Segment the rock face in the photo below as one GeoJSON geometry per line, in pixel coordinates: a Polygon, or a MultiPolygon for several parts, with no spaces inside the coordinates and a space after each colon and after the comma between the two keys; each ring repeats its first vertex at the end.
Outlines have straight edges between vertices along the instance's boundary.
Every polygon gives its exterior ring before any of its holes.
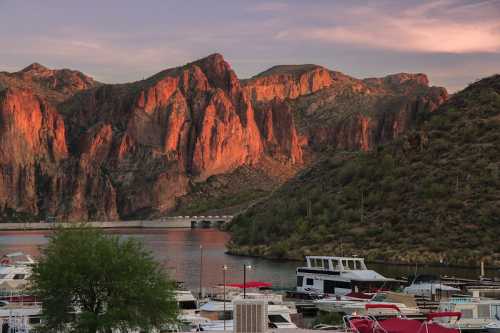
{"type": "Polygon", "coordinates": [[[12,218],[13,213],[22,213],[32,219],[54,216],[62,220],[113,220],[166,214],[174,208],[180,197],[188,195],[196,182],[203,182],[213,176],[228,174],[242,167],[258,169],[271,175],[279,172],[268,168],[297,169],[304,165],[305,151],[315,153],[330,144],[343,149],[371,149],[376,144],[396,137],[412,125],[417,113],[431,111],[447,97],[442,88],[429,88],[427,78],[422,75],[399,74],[380,79],[359,80],[313,65],[291,66],[277,66],[248,80],[241,81],[220,54],[214,54],[195,62],[161,72],[145,80],[127,84],[109,85],[99,83],[77,71],[49,69],[35,63],[16,73],[0,73],[0,216],[12,218]]]}
{"type": "Polygon", "coordinates": [[[244,82],[244,88],[253,99],[256,108],[267,109],[269,103],[286,105],[294,111],[302,143],[307,142],[307,147],[317,151],[327,146],[339,149],[358,150],[371,150],[375,145],[387,142],[399,136],[414,124],[418,113],[432,112],[448,98],[445,88],[429,87],[429,79],[423,74],[412,74],[402,73],[380,78],[374,78],[359,80],[338,72],[330,71],[322,67],[313,65],[302,65],[300,66],[277,66],[244,82]]]}
{"type": "Polygon", "coordinates": [[[288,99],[294,99],[301,96],[314,93],[322,89],[329,87],[335,83],[335,74],[320,66],[314,65],[286,65],[284,66],[275,66],[266,71],[255,76],[251,79],[245,81],[245,89],[254,101],[265,102],[271,101],[275,99],[283,100],[288,99]]]}

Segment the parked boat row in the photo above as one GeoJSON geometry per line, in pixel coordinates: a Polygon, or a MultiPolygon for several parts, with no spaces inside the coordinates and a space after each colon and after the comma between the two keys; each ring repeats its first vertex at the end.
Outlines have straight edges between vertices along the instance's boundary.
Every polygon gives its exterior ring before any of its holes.
{"type": "MultiPolygon", "coordinates": [[[[427,323],[425,328],[431,328],[432,333],[452,333],[461,330],[486,330],[490,333],[500,333],[500,300],[483,296],[483,292],[495,290],[495,286],[491,284],[472,287],[468,290],[460,289],[453,282],[443,281],[430,276],[421,276],[408,281],[386,277],[375,271],[368,269],[363,258],[351,257],[309,256],[306,260],[306,266],[297,268],[297,283],[295,291],[287,294],[296,297],[292,300],[283,294],[271,290],[271,284],[253,281],[237,284],[233,283],[215,287],[209,298],[197,299],[190,290],[176,290],[175,295],[180,310],[179,325],[166,327],[161,331],[213,331],[232,330],[235,323],[235,304],[242,301],[253,302],[260,302],[266,306],[266,321],[269,327],[277,330],[284,329],[295,329],[302,324],[300,317],[305,303],[321,311],[335,313],[344,318],[344,328],[357,333],[375,333],[366,331],[357,324],[363,322],[370,327],[384,327],[396,324],[397,331],[386,330],[380,332],[389,333],[406,333],[406,327],[417,327],[416,322],[427,323]],[[386,322],[386,318],[397,318],[405,321],[386,322]],[[460,315],[446,316],[451,313],[460,315]],[[434,315],[437,311],[440,315],[434,315]]],[[[41,322],[41,305],[31,296],[25,292],[32,272],[33,258],[20,253],[13,253],[0,258],[0,325],[7,327],[16,327],[17,332],[28,333],[30,329],[41,322]]],[[[318,327],[332,330],[332,326],[318,325],[318,327]]]]}

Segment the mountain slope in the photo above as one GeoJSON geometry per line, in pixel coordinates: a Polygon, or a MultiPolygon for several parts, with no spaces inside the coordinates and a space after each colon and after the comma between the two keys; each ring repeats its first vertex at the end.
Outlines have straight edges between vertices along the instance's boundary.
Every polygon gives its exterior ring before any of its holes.
{"type": "Polygon", "coordinates": [[[182,66],[165,70],[145,80],[123,84],[101,84],[77,71],[49,69],[36,63],[16,73],[0,73],[0,141],[4,144],[0,154],[0,219],[5,220],[36,220],[54,216],[59,220],[106,220],[156,217],[171,214],[203,214],[213,209],[219,212],[235,213],[263,197],[332,147],[340,149],[369,150],[381,141],[394,139],[414,125],[417,114],[432,112],[446,97],[446,90],[429,86],[424,75],[403,74],[377,79],[360,80],[314,65],[296,65],[278,66],[247,80],[239,80],[229,64],[217,53],[182,66]],[[398,127],[396,134],[378,135],[381,129],[398,127]],[[367,99],[378,101],[362,109],[357,106],[367,99]]]}
{"type": "Polygon", "coordinates": [[[339,152],[326,156],[316,164],[285,184],[268,200],[252,208],[245,214],[237,218],[231,226],[233,241],[230,252],[275,257],[300,258],[306,254],[332,255],[342,253],[364,255],[370,260],[382,260],[406,263],[427,262],[442,262],[456,264],[477,264],[480,259],[486,259],[489,264],[500,265],[500,243],[496,231],[500,225],[499,211],[500,191],[499,167],[500,163],[500,76],[496,75],[477,82],[454,96],[434,112],[420,113],[416,128],[390,143],[378,146],[370,152],[339,152]]]}

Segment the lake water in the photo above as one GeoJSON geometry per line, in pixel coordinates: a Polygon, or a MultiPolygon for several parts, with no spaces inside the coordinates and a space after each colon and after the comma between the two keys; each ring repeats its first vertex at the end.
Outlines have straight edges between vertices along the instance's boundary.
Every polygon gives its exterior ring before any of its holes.
{"type": "MultiPolygon", "coordinates": [[[[226,264],[229,268],[226,274],[227,283],[242,283],[243,277],[243,266],[248,263],[253,268],[247,272],[247,281],[254,280],[270,282],[277,288],[293,288],[295,284],[295,269],[303,262],[269,260],[256,258],[234,256],[225,254],[225,244],[230,239],[227,233],[212,229],[120,229],[105,231],[125,237],[131,237],[141,240],[153,253],[156,259],[166,267],[172,277],[179,281],[183,281],[186,287],[194,291],[198,291],[200,278],[200,258],[202,253],[203,262],[202,279],[203,288],[207,288],[222,283],[222,266],[226,264]]],[[[39,255],[39,249],[47,243],[48,231],[1,231],[0,236],[0,254],[21,251],[35,256],[39,255]]],[[[472,278],[477,278],[480,270],[439,267],[418,267],[418,272],[423,273],[444,274],[472,278]]],[[[370,264],[369,267],[389,277],[396,277],[415,272],[415,267],[378,264],[370,264]]],[[[500,271],[487,271],[489,276],[500,276],[500,271]]]]}

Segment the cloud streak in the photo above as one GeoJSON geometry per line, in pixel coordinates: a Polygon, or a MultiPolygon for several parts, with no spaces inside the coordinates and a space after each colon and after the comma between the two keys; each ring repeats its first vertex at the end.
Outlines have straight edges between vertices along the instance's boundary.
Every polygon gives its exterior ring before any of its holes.
{"type": "Polygon", "coordinates": [[[308,25],[297,28],[282,30],[274,36],[278,40],[302,39],[323,42],[348,44],[368,48],[375,48],[407,52],[440,53],[500,53],[500,35],[499,2],[487,2],[472,4],[461,4],[450,0],[430,2],[395,13],[391,13],[387,8],[352,7],[349,11],[349,15],[332,24],[319,23],[323,26],[308,25]]]}

